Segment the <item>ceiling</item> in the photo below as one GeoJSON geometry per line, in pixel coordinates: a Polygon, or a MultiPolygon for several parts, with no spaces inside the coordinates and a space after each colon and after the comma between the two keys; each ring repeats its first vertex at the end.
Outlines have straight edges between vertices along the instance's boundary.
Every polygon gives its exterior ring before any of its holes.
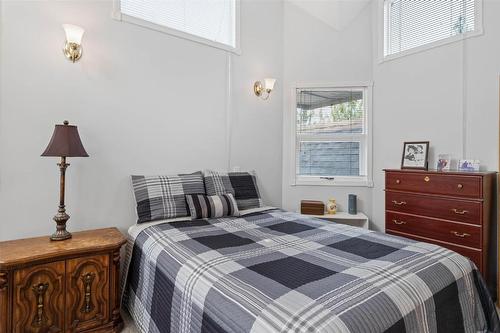
{"type": "Polygon", "coordinates": [[[335,30],[340,31],[347,27],[361,12],[371,0],[289,0],[289,2],[295,5],[314,17],[330,26],[335,30]]]}

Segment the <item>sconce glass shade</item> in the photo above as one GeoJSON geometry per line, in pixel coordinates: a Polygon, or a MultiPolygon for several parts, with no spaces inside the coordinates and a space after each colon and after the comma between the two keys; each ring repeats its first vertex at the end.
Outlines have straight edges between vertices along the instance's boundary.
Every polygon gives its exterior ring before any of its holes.
{"type": "Polygon", "coordinates": [[[276,80],[277,79],[272,78],[265,78],[264,81],[264,85],[267,92],[273,91],[276,80]]]}
{"type": "Polygon", "coordinates": [[[65,31],[66,35],[66,41],[69,43],[74,43],[80,45],[81,45],[82,38],[85,30],[82,28],[78,26],[69,24],[63,24],[62,26],[65,31]]]}

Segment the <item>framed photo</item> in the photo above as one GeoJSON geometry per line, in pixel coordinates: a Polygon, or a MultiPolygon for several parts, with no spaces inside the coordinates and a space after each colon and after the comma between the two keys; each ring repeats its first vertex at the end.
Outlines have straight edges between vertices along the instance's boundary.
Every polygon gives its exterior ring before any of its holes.
{"type": "Polygon", "coordinates": [[[428,170],[428,159],[429,141],[420,141],[418,142],[404,142],[404,146],[402,158],[401,169],[417,169],[428,170]]]}
{"type": "Polygon", "coordinates": [[[461,171],[478,172],[480,168],[480,161],[478,160],[474,160],[462,159],[464,160],[459,160],[458,166],[458,170],[461,171]]]}
{"type": "Polygon", "coordinates": [[[439,154],[438,157],[437,166],[437,170],[440,171],[449,171],[450,169],[451,162],[450,155],[448,154],[439,154]]]}

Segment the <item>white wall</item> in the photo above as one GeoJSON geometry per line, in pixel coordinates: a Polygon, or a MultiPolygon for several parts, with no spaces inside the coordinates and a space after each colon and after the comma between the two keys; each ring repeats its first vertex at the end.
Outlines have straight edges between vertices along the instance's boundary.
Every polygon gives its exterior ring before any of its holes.
{"type": "MultiPolygon", "coordinates": [[[[371,16],[371,5],[367,6],[340,30],[336,29],[308,13],[292,3],[285,2],[284,13],[284,68],[283,72],[285,85],[284,90],[283,174],[283,208],[290,210],[299,211],[300,201],[304,199],[320,200],[325,202],[331,197],[336,197],[340,210],[347,211],[347,199],[349,193],[358,194],[358,209],[370,215],[371,211],[371,189],[366,187],[291,186],[292,175],[294,171],[291,159],[291,149],[293,135],[290,131],[291,118],[294,114],[294,108],[291,102],[291,90],[295,83],[320,83],[363,82],[370,81],[372,73],[371,16]]],[[[359,3],[351,3],[357,7],[359,3]]]]}
{"type": "Polygon", "coordinates": [[[282,122],[282,101],[283,85],[282,68],[283,8],[283,1],[261,1],[249,0],[242,2],[242,25],[243,35],[241,39],[242,56],[232,57],[232,70],[231,135],[231,169],[238,166],[241,170],[256,169],[259,183],[259,189],[265,203],[277,207],[281,206],[282,122]],[[256,80],[261,80],[267,77],[277,78],[275,88],[268,100],[261,100],[254,95],[253,85],[256,80]]]}
{"type": "Polygon", "coordinates": [[[347,193],[358,193],[359,208],[371,217],[373,229],[384,230],[383,168],[399,167],[402,141],[427,139],[431,141],[431,165],[438,153],[449,153],[459,159],[466,150],[466,157],[480,159],[484,169],[498,170],[498,79],[500,68],[500,24],[497,19],[500,3],[493,0],[484,0],[484,35],[384,63],[377,62],[378,14],[375,0],[349,22],[336,29],[287,1],[242,1],[242,56],[229,56],[223,51],[111,19],[112,1],[81,1],[4,1],[0,3],[0,215],[0,240],[49,234],[55,229],[51,218],[56,211],[58,199],[58,172],[55,158],[39,158],[49,139],[54,125],[66,119],[78,125],[90,158],[74,158],[69,160],[67,200],[71,230],[117,225],[123,230],[135,221],[134,202],[129,179],[131,173],[151,174],[194,171],[203,168],[228,168],[255,169],[259,175],[261,191],[267,203],[291,210],[298,210],[300,200],[337,198],[341,209],[346,209],[347,193]],[[290,89],[295,82],[333,82],[374,80],[373,116],[374,122],[374,188],[290,186],[290,89]],[[61,23],[79,24],[85,28],[84,57],[74,65],[63,58],[61,50],[64,39],[61,23]],[[253,81],[269,76],[279,79],[275,91],[265,103],[252,94],[253,81]],[[466,120],[464,133],[463,112],[466,120]]]}
{"type": "Polygon", "coordinates": [[[378,31],[376,27],[380,19],[377,7],[373,6],[374,35],[373,64],[374,92],[374,168],[375,186],[373,190],[373,206],[372,219],[377,229],[384,230],[384,168],[399,168],[403,141],[429,140],[431,144],[430,159],[430,167],[435,168],[437,154],[448,153],[456,159],[467,157],[481,160],[483,170],[498,170],[498,87],[500,68],[500,23],[497,18],[500,11],[500,2],[493,0],[484,0],[484,35],[463,41],[442,46],[423,52],[399,58],[388,62],[378,63],[377,54],[378,31]],[[465,128],[465,157],[463,153],[464,126],[465,128]],[[463,111],[467,117],[464,125],[463,111]]]}
{"type": "Polygon", "coordinates": [[[135,221],[134,201],[129,178],[130,174],[159,174],[194,171],[204,168],[226,169],[230,165],[256,170],[262,176],[261,187],[265,199],[272,204],[281,203],[281,178],[276,176],[281,168],[281,142],[271,137],[281,138],[281,98],[273,98],[266,104],[252,96],[253,81],[267,75],[280,77],[281,30],[270,32],[264,28],[281,16],[281,3],[242,1],[242,56],[232,56],[232,73],[228,72],[228,55],[223,51],[111,19],[112,1],[5,1],[1,2],[0,109],[0,240],[50,234],[55,229],[51,218],[56,213],[58,200],[58,176],[57,159],[40,157],[50,138],[54,125],[66,119],[78,125],[81,137],[90,157],[69,159],[70,166],[67,172],[67,206],[70,216],[69,227],[71,231],[108,226],[117,226],[124,230],[135,221]],[[61,51],[64,39],[61,23],[77,24],[85,28],[83,59],[74,64],[66,60],[61,51]],[[228,90],[228,77],[235,82],[228,90]],[[230,123],[237,133],[228,133],[230,123]],[[229,136],[233,138],[230,153],[228,142],[229,136]],[[264,158],[257,159],[261,151],[264,158]]]}
{"type": "MultiPolygon", "coordinates": [[[[284,71],[285,89],[284,93],[283,206],[291,210],[297,210],[301,199],[316,199],[325,201],[332,196],[339,200],[341,210],[346,210],[347,193],[358,194],[360,210],[369,215],[372,229],[384,231],[384,168],[399,168],[403,141],[426,140],[431,141],[430,166],[435,167],[437,154],[448,153],[456,159],[467,157],[481,160],[483,170],[498,170],[498,87],[500,64],[500,23],[497,18],[500,11],[500,2],[493,0],[484,0],[484,35],[379,64],[378,51],[380,14],[378,6],[379,0],[372,0],[370,5],[359,15],[342,29],[338,31],[290,3],[285,3],[284,24],[284,71]],[[290,158],[291,135],[289,128],[291,110],[289,89],[294,82],[374,81],[373,109],[373,162],[374,188],[290,186],[292,168],[290,158]]],[[[352,2],[353,8],[360,5],[356,2],[352,2]]],[[[348,6],[349,2],[342,2],[342,6],[348,6]]]]}

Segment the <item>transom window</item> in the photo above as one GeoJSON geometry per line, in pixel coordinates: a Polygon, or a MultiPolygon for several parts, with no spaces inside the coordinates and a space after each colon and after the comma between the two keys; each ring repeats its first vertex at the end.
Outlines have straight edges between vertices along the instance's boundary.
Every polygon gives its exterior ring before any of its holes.
{"type": "Polygon", "coordinates": [[[341,87],[320,87],[296,88],[295,95],[295,142],[294,146],[295,166],[295,184],[317,185],[370,185],[369,174],[369,151],[371,144],[369,133],[368,101],[369,87],[365,86],[341,87]]]}
{"type": "Polygon", "coordinates": [[[384,57],[403,53],[407,51],[431,47],[463,38],[481,32],[480,0],[384,0],[384,57]]]}
{"type": "Polygon", "coordinates": [[[119,19],[195,41],[236,52],[239,46],[238,34],[239,17],[238,0],[170,0],[166,1],[154,0],[115,0],[115,10],[119,19]]]}

